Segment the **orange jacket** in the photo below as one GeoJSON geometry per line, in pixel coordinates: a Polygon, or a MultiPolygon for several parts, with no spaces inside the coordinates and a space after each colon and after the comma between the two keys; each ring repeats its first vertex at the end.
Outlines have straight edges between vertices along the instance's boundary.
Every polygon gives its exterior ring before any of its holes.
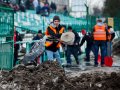
{"type": "MultiPolygon", "coordinates": [[[[57,30],[51,26],[50,25],[47,29],[45,33],[46,36],[48,37],[52,37],[56,35],[57,34],[62,34],[64,32],[64,28],[62,26],[59,31],[58,33],[57,30]],[[49,31],[50,30],[52,31],[52,33],[51,35],[49,31]],[[49,30],[48,29],[49,28],[49,30]]],[[[48,47],[52,46],[52,45],[56,43],[52,43],[55,41],[48,40],[45,42],[45,46],[48,47]]],[[[61,44],[60,45],[60,41],[58,41],[56,45],[55,44],[56,48],[59,48],[61,44]]],[[[58,37],[57,39],[59,39],[58,37]]]]}
{"type": "Polygon", "coordinates": [[[106,36],[106,30],[105,25],[101,26],[95,25],[93,34],[94,40],[99,40],[97,41],[101,40],[105,41],[107,39],[106,36]]]}

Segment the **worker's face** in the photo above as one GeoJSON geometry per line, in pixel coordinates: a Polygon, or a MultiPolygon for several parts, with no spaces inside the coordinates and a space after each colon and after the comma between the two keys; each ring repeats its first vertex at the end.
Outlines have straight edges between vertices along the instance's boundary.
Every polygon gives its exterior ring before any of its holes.
{"type": "Polygon", "coordinates": [[[37,34],[39,35],[37,36],[42,37],[42,34],[40,33],[37,34]]]}
{"type": "Polygon", "coordinates": [[[106,24],[108,23],[103,24],[105,25],[105,27],[109,26],[106,24]]]}
{"type": "Polygon", "coordinates": [[[69,29],[68,32],[72,32],[72,29],[69,29]]]}
{"type": "Polygon", "coordinates": [[[60,22],[59,20],[54,20],[54,25],[57,26],[61,23],[60,22]]]}

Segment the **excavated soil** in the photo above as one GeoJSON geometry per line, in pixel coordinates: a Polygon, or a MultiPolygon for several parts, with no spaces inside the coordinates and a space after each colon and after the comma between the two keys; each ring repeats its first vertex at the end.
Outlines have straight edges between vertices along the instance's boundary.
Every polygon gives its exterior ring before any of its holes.
{"type": "MultiPolygon", "coordinates": [[[[36,67],[31,66],[27,67],[22,65],[20,65],[16,67],[12,70],[8,72],[6,71],[1,71],[0,78],[0,90],[120,90],[120,69],[117,70],[119,71],[114,71],[114,70],[110,72],[109,73],[101,70],[100,72],[100,70],[93,72],[89,71],[91,72],[84,73],[84,72],[76,76],[70,77],[71,73],[66,73],[64,69],[60,67],[58,63],[54,61],[54,62],[47,61],[43,63],[36,67]]],[[[100,68],[102,67],[97,67],[100,68]]],[[[81,72],[83,71],[78,71],[81,72]]]]}

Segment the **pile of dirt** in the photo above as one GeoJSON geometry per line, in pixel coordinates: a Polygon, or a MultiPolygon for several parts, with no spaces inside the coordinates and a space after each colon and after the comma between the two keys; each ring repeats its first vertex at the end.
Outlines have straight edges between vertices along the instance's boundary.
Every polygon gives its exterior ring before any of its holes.
{"type": "Polygon", "coordinates": [[[85,73],[84,73],[77,77],[70,77],[66,76],[65,72],[64,71],[59,65],[57,62],[52,62],[48,61],[46,62],[45,62],[36,67],[28,67],[30,68],[23,66],[18,66],[18,67],[13,69],[12,71],[8,72],[2,71],[0,75],[0,90],[4,89],[2,90],[120,90],[120,82],[119,84],[120,78],[120,73],[114,72],[110,73],[110,74],[103,72],[85,73]]]}

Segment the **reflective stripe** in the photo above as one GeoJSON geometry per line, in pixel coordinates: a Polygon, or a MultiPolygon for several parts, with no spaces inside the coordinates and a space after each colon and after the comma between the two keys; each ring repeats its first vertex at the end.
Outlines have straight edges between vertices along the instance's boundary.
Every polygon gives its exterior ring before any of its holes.
{"type": "MultiPolygon", "coordinates": [[[[51,41],[46,41],[45,46],[48,47],[52,45],[54,43],[51,41]]],[[[57,33],[55,28],[54,28],[51,26],[49,26],[52,31],[56,34],[57,33]]],[[[62,34],[64,32],[64,28],[63,27],[59,30],[59,34],[62,34]]],[[[49,37],[50,37],[48,30],[48,28],[45,33],[46,36],[49,37]]],[[[59,42],[56,47],[59,48],[61,44],[59,43],[61,42],[59,42]]]]}
{"type": "Polygon", "coordinates": [[[45,33],[46,36],[49,36],[48,29],[47,29],[45,33]]]}
{"type": "Polygon", "coordinates": [[[47,41],[45,43],[46,48],[47,47],[53,44],[53,42],[47,41]]]}
{"type": "Polygon", "coordinates": [[[64,28],[62,27],[59,32],[61,34],[64,32],[64,28]]]}
{"type": "Polygon", "coordinates": [[[61,44],[60,42],[59,42],[56,47],[59,48],[60,48],[61,44]]]}
{"type": "MultiPolygon", "coordinates": [[[[56,34],[56,29],[51,26],[49,26],[52,31],[56,34]]],[[[64,32],[64,28],[62,27],[59,32],[59,34],[62,34],[64,32]]],[[[45,33],[46,37],[47,36],[49,35],[48,28],[45,33]]]]}
{"type": "Polygon", "coordinates": [[[104,24],[103,26],[101,26],[95,25],[95,30],[93,34],[94,38],[94,40],[106,40],[106,32],[104,24]]]}
{"type": "Polygon", "coordinates": [[[52,31],[56,34],[56,29],[51,26],[49,26],[52,31]]]}

